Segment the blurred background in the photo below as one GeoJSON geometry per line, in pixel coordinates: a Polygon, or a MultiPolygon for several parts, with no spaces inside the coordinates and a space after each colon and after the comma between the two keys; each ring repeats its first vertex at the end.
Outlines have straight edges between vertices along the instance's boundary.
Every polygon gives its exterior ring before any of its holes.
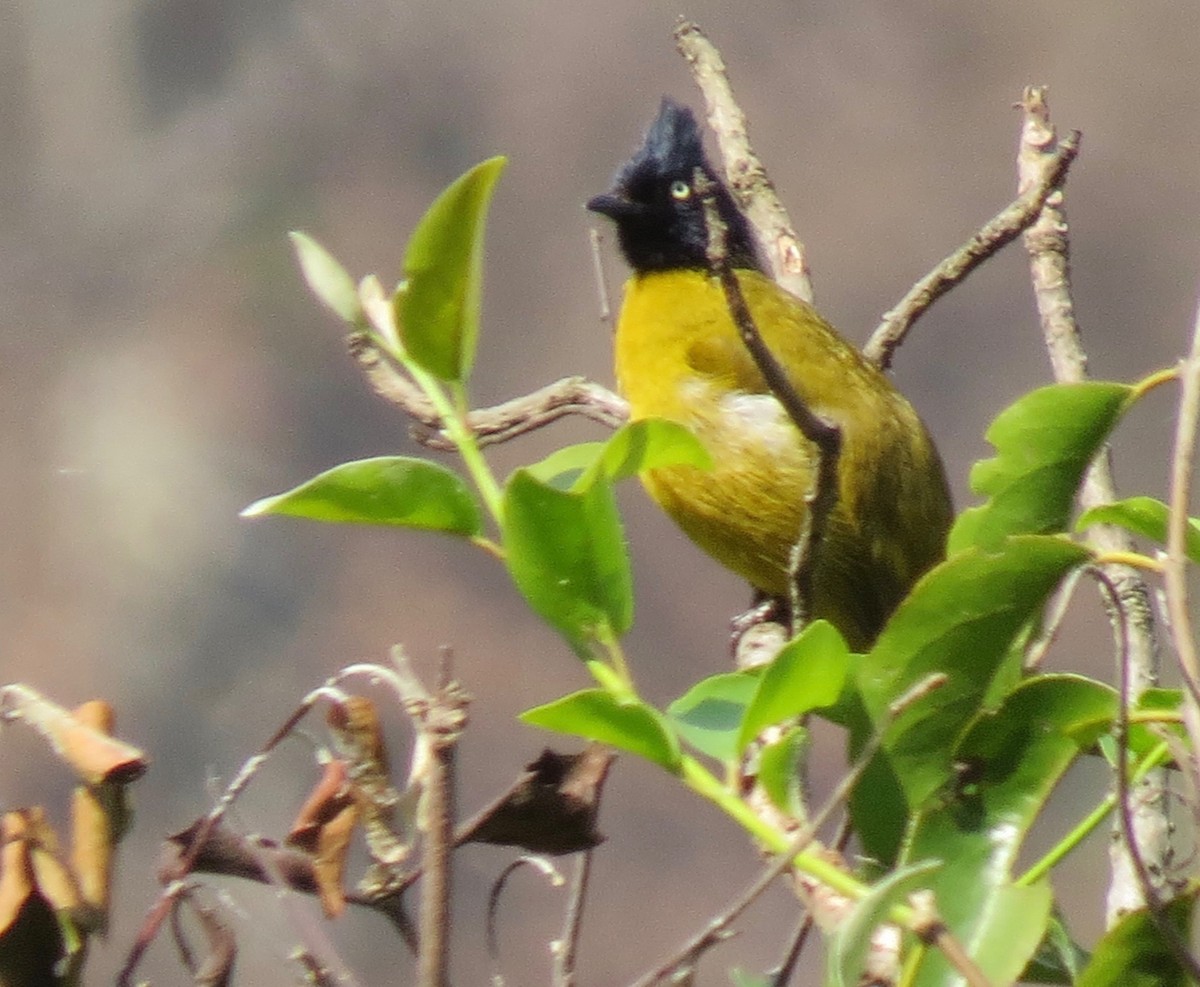
{"type": "MultiPolygon", "coordinates": [[[[670,34],[677,13],[696,19],[722,49],[757,146],[810,249],[819,308],[858,343],[909,285],[1013,197],[1018,114],[1010,108],[1026,83],[1048,84],[1055,122],[1085,134],[1068,186],[1077,303],[1094,374],[1130,380],[1175,360],[1185,348],[1197,298],[1200,120],[1194,56],[1200,7],[1154,0],[1129,6],[1076,0],[965,4],[944,0],[656,4],[327,0],[20,0],[0,5],[0,668],[69,705],[97,695],[116,702],[121,733],[150,752],[153,769],[136,787],[136,826],[121,851],[114,927],[89,964],[88,984],[110,983],[157,888],[152,875],[160,837],[189,823],[312,686],[350,660],[379,659],[398,641],[427,669],[446,644],[476,705],[461,755],[464,813],[491,797],[553,738],[515,723],[516,712],[586,684],[584,670],[525,607],[494,563],[466,546],[431,536],[237,518],[243,506],[351,457],[414,451],[402,419],[369,391],[344,349],[341,330],[301,285],[285,232],[308,230],[355,272],[396,280],[407,234],[435,193],[467,167],[497,152],[511,156],[489,222],[483,332],[473,398],[487,405],[574,372],[611,384],[609,331],[599,322],[583,205],[635,145],[664,93],[699,102],[670,34]]],[[[622,983],[664,955],[753,876],[757,857],[733,825],[627,758],[610,779],[581,962],[583,985],[622,983]]],[[[934,308],[899,353],[894,375],[932,427],[963,505],[968,464],[986,453],[985,424],[1014,397],[1049,378],[1021,247],[1015,245],[934,308]]],[[[699,553],[630,484],[622,495],[636,570],[639,619],[628,648],[644,692],[662,703],[727,662],[727,618],[746,604],[746,589],[699,553]]],[[[511,879],[499,927],[510,983],[544,983],[563,896],[526,870],[511,879]]],[[[286,983],[295,935],[268,893],[229,883],[242,983],[286,983]]],[[[1116,447],[1122,493],[1163,491],[1173,411],[1169,388],[1132,414],[1116,447]]],[[[314,775],[309,748],[287,743],[234,814],[239,828],[280,836],[314,775]]],[[[461,855],[454,980],[480,984],[489,972],[480,923],[490,884],[511,854],[482,848],[461,855]]],[[[23,731],[7,731],[0,766],[2,803],[64,808],[70,779],[23,731]]],[[[751,912],[743,935],[711,956],[700,981],[726,983],[726,966],[774,964],[796,913],[782,890],[751,912]]],[[[381,918],[351,913],[332,933],[364,984],[394,983],[407,958],[381,918]]],[[[1103,922],[1104,836],[1098,836],[1063,871],[1077,934],[1092,939],[1103,922]]],[[[1052,666],[1109,675],[1108,630],[1089,592],[1052,666]]],[[[572,422],[494,451],[500,472],[598,431],[572,422]]],[[[1060,832],[1095,802],[1103,778],[1083,770],[1060,791],[1060,832]]],[[[141,971],[159,985],[187,981],[171,950],[160,942],[141,971]]],[[[841,764],[832,738],[815,771],[818,791],[828,790],[841,764]]],[[[623,274],[610,244],[606,252],[614,296],[623,274]]]]}

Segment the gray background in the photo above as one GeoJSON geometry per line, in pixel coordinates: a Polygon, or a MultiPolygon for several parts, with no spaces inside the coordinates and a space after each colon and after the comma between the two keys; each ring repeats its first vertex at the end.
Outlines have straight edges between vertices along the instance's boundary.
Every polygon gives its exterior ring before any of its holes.
{"type": "MultiPolygon", "coordinates": [[[[284,232],[306,228],[356,272],[396,278],[407,232],[441,186],[494,152],[512,157],[496,198],[488,239],[484,329],[473,395],[487,404],[572,372],[610,382],[609,338],[598,320],[582,202],[605,186],[666,93],[697,102],[669,35],[678,7],[622,1],[606,4],[170,0],[95,4],[23,0],[0,7],[0,658],[6,679],[26,680],[66,703],[101,694],[117,702],[123,733],[152,753],[155,765],[136,789],[138,819],[122,854],[111,940],[93,954],[88,983],[108,983],[155,891],[151,869],[159,836],[190,821],[310,687],[346,661],[382,657],[394,641],[427,663],[448,643],[477,706],[461,760],[466,809],[489,797],[550,739],[514,722],[517,711],[587,683],[583,669],[525,608],[496,564],[468,547],[429,536],[237,519],[241,507],[348,458],[412,450],[402,420],[369,393],[343,350],[340,331],[301,286],[284,232]]],[[[1195,56],[1200,10],[1190,3],[751,2],[688,7],[724,51],[759,149],[810,248],[819,307],[858,342],[909,284],[1013,196],[1018,115],[1010,107],[1026,83],[1049,83],[1055,121],[1086,133],[1069,185],[1078,307],[1095,373],[1130,380],[1174,360],[1184,348],[1196,298],[1199,121],[1195,56]]],[[[623,760],[611,781],[581,982],[616,984],[661,955],[751,876],[757,858],[734,827],[646,767],[623,760]]],[[[986,452],[985,423],[1016,395],[1048,378],[1022,256],[1014,247],[936,307],[899,354],[894,376],[926,417],[944,452],[961,505],[968,463],[986,452]]],[[[628,649],[645,694],[666,703],[697,677],[725,668],[726,618],[745,604],[745,588],[690,546],[632,485],[622,495],[636,568],[639,620],[628,649]]],[[[514,877],[500,928],[511,983],[542,983],[560,896],[526,872],[514,877]]],[[[281,983],[293,936],[269,896],[234,885],[243,983],[281,983]]],[[[1163,490],[1172,407],[1168,388],[1134,412],[1118,444],[1123,492],[1163,490]]],[[[304,743],[289,744],[238,809],[239,826],[279,835],[312,776],[304,743]]],[[[462,858],[455,982],[479,983],[487,976],[479,913],[505,852],[475,849],[462,858]]],[[[22,732],[7,731],[0,775],[4,803],[65,805],[68,777],[22,732]]],[[[780,890],[708,964],[704,983],[723,984],[726,964],[773,961],[794,910],[780,890]]],[[[365,983],[395,983],[404,952],[377,917],[353,915],[334,932],[365,983]]],[[[1100,928],[1103,839],[1094,839],[1057,882],[1085,939],[1100,928]]],[[[1051,665],[1108,675],[1107,632],[1090,593],[1051,665]]],[[[500,472],[598,430],[575,422],[496,452],[500,472]]],[[[1067,784],[1041,846],[1094,804],[1101,778],[1087,771],[1067,784]]],[[[157,946],[145,970],[161,984],[184,982],[170,950],[157,946]]],[[[827,738],[815,782],[827,790],[839,767],[835,740],[827,738]]]]}

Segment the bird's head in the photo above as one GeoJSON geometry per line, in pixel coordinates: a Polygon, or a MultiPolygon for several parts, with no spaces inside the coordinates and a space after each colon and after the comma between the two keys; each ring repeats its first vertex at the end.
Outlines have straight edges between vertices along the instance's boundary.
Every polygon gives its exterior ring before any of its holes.
{"type": "Polygon", "coordinates": [[[615,220],[621,250],[631,267],[640,272],[671,269],[708,267],[708,232],[703,199],[694,187],[697,167],[715,185],[714,198],[721,217],[726,225],[726,249],[731,267],[760,268],[748,225],[725,186],[717,179],[704,154],[699,128],[691,111],[665,96],[658,114],[639,149],[618,171],[611,190],[588,201],[587,208],[615,220]]]}

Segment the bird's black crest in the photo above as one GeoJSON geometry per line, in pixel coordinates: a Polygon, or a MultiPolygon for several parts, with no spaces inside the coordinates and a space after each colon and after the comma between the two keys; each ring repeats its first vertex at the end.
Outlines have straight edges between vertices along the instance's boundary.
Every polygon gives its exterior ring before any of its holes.
{"type": "Polygon", "coordinates": [[[717,186],[716,203],[727,228],[726,246],[731,266],[759,268],[748,225],[726,189],[716,176],[706,158],[698,125],[691,110],[664,96],[658,114],[637,151],[617,172],[612,191],[589,200],[588,209],[610,216],[616,223],[621,249],[633,269],[641,271],[708,267],[708,236],[701,197],[692,190],[697,167],[717,186]]]}
{"type": "Polygon", "coordinates": [[[714,178],[703,148],[701,134],[694,115],[690,109],[664,96],[659,111],[635,155],[618,170],[614,184],[631,192],[645,188],[650,184],[666,177],[690,180],[694,169],[698,166],[704,169],[710,179],[714,178]]]}

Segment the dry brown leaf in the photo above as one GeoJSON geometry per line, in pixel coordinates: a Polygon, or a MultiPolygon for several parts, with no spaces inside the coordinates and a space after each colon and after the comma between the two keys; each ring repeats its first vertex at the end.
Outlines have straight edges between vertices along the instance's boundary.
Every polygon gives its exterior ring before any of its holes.
{"type": "MultiPolygon", "coordinates": [[[[108,782],[127,784],[141,776],[148,767],[148,760],[139,749],[107,735],[41,695],[27,686],[16,684],[3,687],[4,705],[44,736],[58,755],[72,767],[82,782],[92,785],[108,782]]],[[[89,709],[86,715],[89,719],[97,715],[96,709],[89,709]]]]}
{"type": "Polygon", "coordinates": [[[355,800],[350,783],[349,767],[346,761],[335,757],[326,764],[321,777],[302,806],[286,838],[286,843],[309,852],[316,852],[320,830],[327,822],[355,800]]]}
{"type": "MultiPolygon", "coordinates": [[[[86,920],[89,927],[102,932],[107,926],[110,899],[114,848],[120,837],[125,815],[122,790],[119,785],[110,783],[99,786],[78,785],[73,793],[71,862],[83,901],[88,909],[86,920]]],[[[111,704],[95,699],[76,708],[73,714],[78,722],[110,735],[116,723],[111,704]]]]}
{"type": "Polygon", "coordinates": [[[350,842],[359,816],[359,806],[352,802],[320,826],[314,861],[314,871],[318,886],[321,903],[327,917],[335,918],[343,912],[346,902],[343,884],[350,842]]]}
{"type": "Polygon", "coordinates": [[[0,851],[0,935],[12,926],[26,901],[34,891],[34,877],[29,843],[27,839],[28,824],[22,811],[5,813],[0,829],[2,833],[3,847],[0,851]]]}

